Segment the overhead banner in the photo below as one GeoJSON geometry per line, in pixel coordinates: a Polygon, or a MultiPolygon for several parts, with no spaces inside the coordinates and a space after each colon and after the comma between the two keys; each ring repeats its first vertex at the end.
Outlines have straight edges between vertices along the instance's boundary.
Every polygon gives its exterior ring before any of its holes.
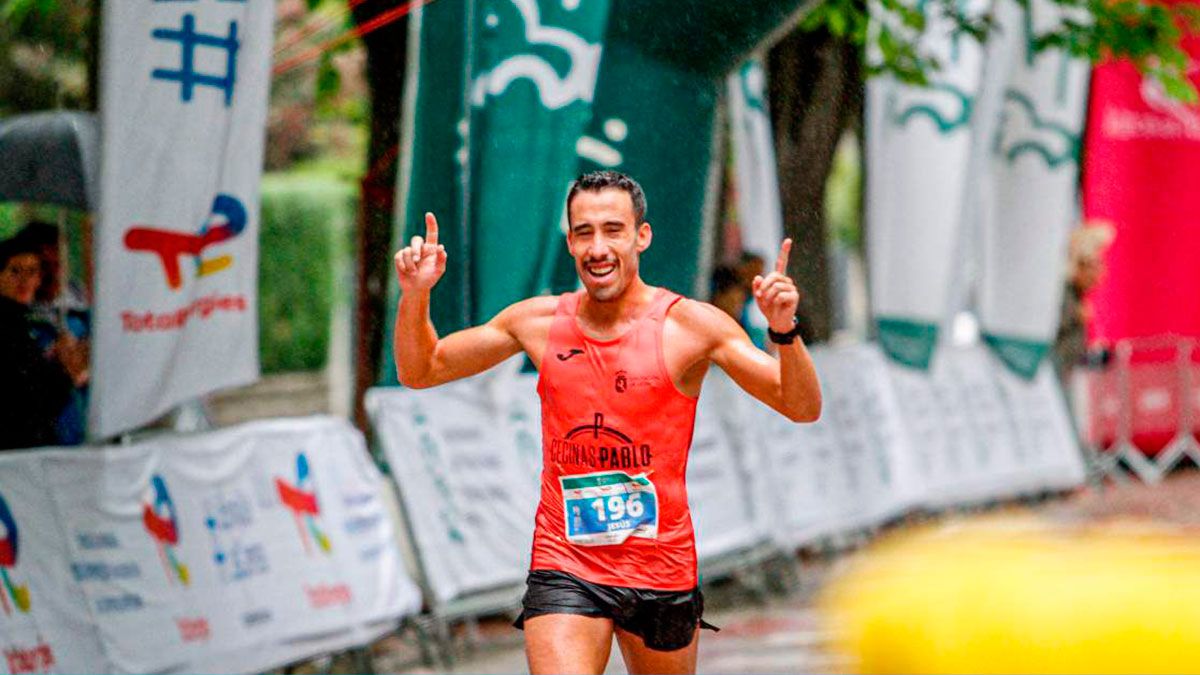
{"type": "MultiPolygon", "coordinates": [[[[1111,223],[1117,233],[1104,259],[1105,273],[1089,298],[1094,310],[1090,326],[1090,337],[1108,343],[1127,338],[1163,335],[1200,336],[1200,281],[1195,252],[1200,250],[1200,140],[1200,105],[1190,105],[1171,98],[1156,81],[1142,76],[1130,62],[1105,62],[1096,67],[1092,83],[1083,182],[1085,218],[1111,223]]],[[[1200,35],[1182,40],[1189,57],[1189,77],[1194,86],[1200,86],[1200,35]]]]}
{"type": "Polygon", "coordinates": [[[180,403],[219,389],[248,383],[258,378],[257,275],[259,196],[275,7],[266,2],[158,2],[144,0],[104,3],[101,111],[103,154],[100,214],[96,238],[96,295],[89,435],[100,439],[143,425],[180,403]]]}
{"type": "Polygon", "coordinates": [[[1033,0],[1026,11],[1014,0],[1000,0],[996,10],[998,28],[989,40],[984,90],[976,110],[976,148],[980,154],[978,217],[974,234],[980,245],[977,308],[983,339],[995,355],[1015,373],[1032,380],[1054,339],[1060,318],[1068,234],[1079,218],[1078,169],[1090,64],[1061,50],[1034,51],[1034,37],[1057,29],[1066,16],[1062,8],[1049,0],[1033,0]]]}
{"type": "MultiPolygon", "coordinates": [[[[866,115],[866,203],[871,302],[880,345],[889,357],[911,367],[928,369],[941,329],[955,309],[963,282],[965,243],[961,227],[968,204],[967,195],[972,113],[981,85],[983,50],[977,41],[956,32],[950,19],[934,4],[924,4],[927,26],[918,41],[918,49],[938,59],[942,67],[930,75],[929,87],[907,85],[889,76],[872,77],[867,84],[866,115]]],[[[989,3],[985,0],[970,0],[959,7],[968,14],[983,13],[989,3]]],[[[871,4],[874,20],[891,20],[890,13],[871,4]]]]}
{"type": "MultiPolygon", "coordinates": [[[[635,0],[474,0],[431,4],[416,11],[410,26],[413,51],[407,82],[404,144],[398,190],[402,207],[396,229],[396,245],[423,231],[423,212],[437,213],[448,260],[446,273],[434,290],[430,316],[441,334],[486,321],[506,305],[536,294],[572,290],[579,284],[563,238],[566,191],[571,180],[588,170],[613,169],[632,175],[646,190],[654,243],[642,258],[642,274],[649,282],[691,295],[706,294],[720,163],[715,154],[716,114],[727,74],[800,8],[801,0],[758,0],[753,11],[719,0],[697,0],[687,13],[674,2],[635,0]],[[525,262],[514,268],[512,255],[525,262]],[[711,39],[695,41],[698,31],[711,39]]],[[[384,352],[380,382],[396,384],[390,350],[384,352]]],[[[388,313],[394,312],[398,289],[393,280],[388,313]]]]}

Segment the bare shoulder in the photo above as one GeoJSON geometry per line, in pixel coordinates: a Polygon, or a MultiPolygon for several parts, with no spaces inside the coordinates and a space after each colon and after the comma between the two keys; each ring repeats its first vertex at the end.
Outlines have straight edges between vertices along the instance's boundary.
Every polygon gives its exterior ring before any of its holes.
{"type": "Polygon", "coordinates": [[[509,332],[515,334],[537,329],[544,326],[548,326],[555,313],[558,301],[558,296],[536,296],[513,303],[497,314],[492,321],[509,332]]]}
{"type": "Polygon", "coordinates": [[[709,303],[684,297],[673,305],[667,316],[668,323],[675,323],[674,327],[691,336],[706,340],[717,341],[740,332],[740,327],[736,321],[722,310],[709,303]]]}

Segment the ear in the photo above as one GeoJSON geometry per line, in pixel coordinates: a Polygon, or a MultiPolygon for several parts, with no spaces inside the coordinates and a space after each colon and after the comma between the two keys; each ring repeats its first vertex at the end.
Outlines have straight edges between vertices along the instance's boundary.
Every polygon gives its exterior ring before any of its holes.
{"type": "Polygon", "coordinates": [[[643,222],[639,227],[637,233],[637,251],[641,253],[648,249],[652,240],[652,230],[651,225],[647,222],[643,222]]]}

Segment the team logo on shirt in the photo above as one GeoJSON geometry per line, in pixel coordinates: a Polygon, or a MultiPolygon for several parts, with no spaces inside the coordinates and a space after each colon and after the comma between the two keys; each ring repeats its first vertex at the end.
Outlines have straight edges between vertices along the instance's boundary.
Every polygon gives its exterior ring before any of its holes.
{"type": "Polygon", "coordinates": [[[630,376],[625,370],[621,370],[616,373],[614,381],[614,388],[617,393],[624,393],[629,390],[640,387],[650,387],[659,386],[662,382],[661,378],[653,375],[645,376],[630,376]]]}
{"type": "Polygon", "coordinates": [[[639,443],[620,430],[605,423],[605,415],[595,412],[591,423],[578,426],[566,433],[564,437],[550,439],[550,461],[560,464],[609,469],[629,469],[649,466],[652,460],[652,450],[649,444],[639,443]]]}

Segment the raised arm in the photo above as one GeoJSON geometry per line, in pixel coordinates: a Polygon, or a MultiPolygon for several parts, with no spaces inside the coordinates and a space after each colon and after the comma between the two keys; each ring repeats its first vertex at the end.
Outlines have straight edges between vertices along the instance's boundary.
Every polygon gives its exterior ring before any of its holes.
{"type": "Polygon", "coordinates": [[[414,236],[409,245],[396,253],[394,260],[401,291],[395,326],[394,352],[398,378],[402,385],[414,388],[426,388],[482,372],[520,351],[522,346],[513,331],[514,323],[522,313],[522,303],[509,307],[485,324],[460,331],[439,339],[430,317],[430,291],[445,272],[447,256],[444,247],[438,243],[438,224],[433,214],[426,214],[426,237],[414,236]]]}
{"type": "MultiPolygon", "coordinates": [[[[797,336],[791,344],[778,345],[778,360],[757,349],[734,321],[718,311],[714,322],[715,342],[709,357],[746,391],[793,421],[810,422],[819,418],[822,405],[820,386],[815,368],[805,345],[797,336]]],[[[785,274],[791,246],[791,239],[783,241],[774,270],[765,277],[756,277],[753,284],[755,300],[767,319],[771,330],[780,333],[792,332],[799,296],[795,283],[785,274]]]]}

